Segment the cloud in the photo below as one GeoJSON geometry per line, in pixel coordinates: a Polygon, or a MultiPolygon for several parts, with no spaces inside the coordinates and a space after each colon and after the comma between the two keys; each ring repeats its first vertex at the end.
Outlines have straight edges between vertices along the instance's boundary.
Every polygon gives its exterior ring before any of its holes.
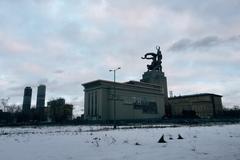
{"type": "Polygon", "coordinates": [[[55,70],[54,73],[59,74],[65,73],[64,72],[64,70],[58,69],[59,70],[55,70]]]}
{"type": "Polygon", "coordinates": [[[1,44],[0,49],[6,53],[15,55],[16,54],[25,54],[33,51],[33,49],[30,43],[27,42],[23,40],[18,39],[12,35],[11,34],[7,34],[0,31],[0,42],[1,44]]]}
{"type": "Polygon", "coordinates": [[[142,74],[147,70],[146,65],[151,62],[140,59],[146,52],[156,52],[155,46],[160,44],[163,55],[163,68],[168,79],[169,88],[178,94],[201,92],[212,92],[227,95],[224,100],[227,104],[240,103],[236,93],[240,90],[238,82],[240,54],[240,41],[239,30],[240,26],[239,15],[240,2],[236,0],[231,0],[227,2],[222,0],[218,1],[214,0],[202,3],[196,0],[191,1],[141,0],[123,0],[119,1],[103,0],[79,0],[64,1],[58,0],[44,1],[33,1],[24,0],[20,2],[0,1],[0,57],[0,79],[1,91],[3,97],[11,96],[11,102],[21,104],[24,86],[32,86],[35,92],[38,84],[43,83],[47,85],[47,99],[55,97],[65,97],[70,102],[76,104],[77,110],[82,111],[84,91],[81,83],[99,79],[113,80],[112,74],[107,70],[120,66],[121,70],[117,71],[117,81],[137,80],[141,79],[142,74]],[[14,90],[10,88],[18,88],[14,90]]]}
{"type": "Polygon", "coordinates": [[[238,36],[233,36],[226,38],[221,38],[217,36],[208,36],[198,39],[195,40],[191,39],[181,39],[175,42],[169,47],[169,51],[173,51],[175,52],[180,51],[193,50],[210,49],[214,47],[219,47],[223,46],[232,47],[232,49],[235,45],[240,43],[240,35],[236,35],[238,36]]]}

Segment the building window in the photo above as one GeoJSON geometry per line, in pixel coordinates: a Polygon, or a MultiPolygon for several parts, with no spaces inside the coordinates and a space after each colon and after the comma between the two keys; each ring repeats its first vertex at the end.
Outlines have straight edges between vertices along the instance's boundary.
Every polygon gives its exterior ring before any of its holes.
{"type": "Polygon", "coordinates": [[[87,96],[88,99],[87,104],[88,102],[87,109],[87,115],[90,115],[90,93],[88,93],[87,96]]]}
{"type": "Polygon", "coordinates": [[[93,115],[93,104],[94,106],[93,97],[93,93],[91,93],[91,115],[93,115]]]}
{"type": "Polygon", "coordinates": [[[97,102],[98,104],[97,99],[97,90],[95,93],[95,116],[97,116],[97,102]]]}

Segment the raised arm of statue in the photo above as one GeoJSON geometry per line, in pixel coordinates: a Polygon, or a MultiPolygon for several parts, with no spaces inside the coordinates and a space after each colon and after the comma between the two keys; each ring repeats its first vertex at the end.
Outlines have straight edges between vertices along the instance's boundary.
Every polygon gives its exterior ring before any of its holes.
{"type": "Polygon", "coordinates": [[[157,54],[153,53],[146,53],[144,57],[140,57],[143,59],[152,59],[154,62],[156,59],[157,54]]]}
{"type": "Polygon", "coordinates": [[[162,55],[160,50],[160,46],[156,46],[157,52],[158,53],[151,53],[153,52],[147,53],[144,55],[145,56],[140,58],[144,59],[151,59],[152,61],[150,65],[147,65],[148,71],[154,70],[161,71],[162,69],[162,65],[161,67],[162,60],[161,62],[162,58],[162,55]]]}

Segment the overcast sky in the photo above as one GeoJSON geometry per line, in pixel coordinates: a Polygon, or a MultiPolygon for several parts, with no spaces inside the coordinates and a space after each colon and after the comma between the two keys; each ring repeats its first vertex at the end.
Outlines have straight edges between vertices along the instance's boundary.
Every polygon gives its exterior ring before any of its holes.
{"type": "Polygon", "coordinates": [[[82,83],[98,79],[113,80],[113,75],[108,70],[119,66],[123,68],[117,72],[117,81],[122,82],[130,80],[140,80],[143,73],[147,70],[146,65],[151,62],[139,58],[147,52],[155,52],[155,46],[160,44],[163,56],[163,69],[168,80],[168,88],[176,95],[182,95],[208,92],[223,95],[223,104],[227,107],[240,104],[240,0],[213,0],[205,1],[193,0],[189,1],[183,0],[64,0],[0,0],[0,98],[10,97],[9,103],[22,103],[24,87],[30,85],[33,89],[32,105],[36,105],[36,87],[42,83],[47,85],[47,100],[58,97],[65,97],[67,102],[75,104],[75,114],[83,109],[83,90],[82,83]]]}

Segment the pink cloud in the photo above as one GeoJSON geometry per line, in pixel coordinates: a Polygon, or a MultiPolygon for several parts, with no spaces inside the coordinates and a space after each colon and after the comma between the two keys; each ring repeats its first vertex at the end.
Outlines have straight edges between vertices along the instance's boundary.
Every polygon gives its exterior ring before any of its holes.
{"type": "Polygon", "coordinates": [[[40,75],[46,73],[46,69],[42,67],[39,65],[31,63],[24,63],[23,66],[24,71],[25,71],[35,74],[40,75]]]}
{"type": "Polygon", "coordinates": [[[4,33],[0,33],[0,42],[3,50],[4,50],[9,53],[16,54],[20,54],[30,52],[34,51],[33,50],[33,49],[32,45],[22,40],[18,40],[14,37],[9,34],[4,33]]]}

